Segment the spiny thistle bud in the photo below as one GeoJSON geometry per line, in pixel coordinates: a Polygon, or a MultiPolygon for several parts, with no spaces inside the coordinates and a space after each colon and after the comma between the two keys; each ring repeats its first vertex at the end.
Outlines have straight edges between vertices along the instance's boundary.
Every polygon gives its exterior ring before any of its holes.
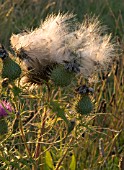
{"type": "Polygon", "coordinates": [[[71,84],[71,82],[74,76],[74,73],[72,72],[70,72],[63,67],[65,66],[58,66],[52,70],[51,74],[51,78],[55,84],[56,85],[63,87],[64,86],[69,86],[67,85],[71,84]]]}
{"type": "Polygon", "coordinates": [[[2,74],[2,78],[7,78],[11,81],[15,80],[16,79],[20,76],[21,72],[21,69],[19,65],[9,57],[7,57],[7,58],[3,60],[3,65],[2,74]]]}
{"type": "Polygon", "coordinates": [[[2,78],[8,78],[10,82],[11,81],[12,81],[16,79],[20,76],[21,72],[21,68],[20,67],[15,61],[11,59],[6,51],[3,46],[1,47],[0,48],[0,58],[2,59],[3,63],[2,74],[2,78]]]}
{"type": "Polygon", "coordinates": [[[93,105],[89,96],[87,95],[83,95],[79,101],[77,102],[76,107],[76,111],[81,114],[84,115],[86,115],[90,113],[93,109],[93,105]]]}
{"type": "MultiPolygon", "coordinates": [[[[98,20],[98,18],[93,17],[86,18],[80,25],[76,20],[74,14],[63,14],[65,15],[59,13],[58,15],[52,15],[48,16],[44,22],[42,22],[41,26],[33,31],[25,32],[21,34],[12,35],[11,40],[11,44],[14,50],[17,54],[22,60],[27,69],[32,67],[33,73],[27,80],[36,79],[36,75],[38,81],[43,80],[46,73],[46,67],[53,65],[60,65],[65,63],[65,61],[71,63],[69,62],[73,60],[80,64],[71,70],[80,71],[84,77],[89,78],[93,74],[98,71],[107,69],[107,67],[111,62],[115,55],[115,44],[111,40],[111,35],[108,35],[104,32],[106,31],[104,26],[101,26],[101,24],[98,20]]],[[[66,67],[70,70],[69,66],[66,67]]],[[[74,67],[77,64],[73,64],[74,67]]]]}

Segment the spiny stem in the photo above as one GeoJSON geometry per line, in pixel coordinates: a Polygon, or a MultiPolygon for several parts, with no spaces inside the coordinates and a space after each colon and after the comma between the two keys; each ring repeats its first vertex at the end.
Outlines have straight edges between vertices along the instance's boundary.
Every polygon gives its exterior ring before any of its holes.
{"type": "Polygon", "coordinates": [[[38,155],[39,157],[41,146],[40,148],[41,145],[40,144],[42,137],[44,129],[46,116],[46,107],[44,107],[44,113],[42,125],[40,133],[40,138],[39,136],[37,147],[36,148],[34,157],[37,158],[38,158],[38,155]]]}
{"type": "Polygon", "coordinates": [[[20,126],[20,130],[23,142],[24,142],[24,145],[26,149],[27,153],[29,156],[30,157],[32,157],[31,153],[28,147],[25,136],[22,124],[21,116],[19,114],[19,120],[20,126]]]}
{"type": "MultiPolygon", "coordinates": [[[[41,128],[40,133],[36,147],[34,154],[34,157],[36,161],[36,165],[32,167],[32,170],[36,170],[38,165],[38,157],[40,156],[41,150],[41,143],[42,137],[44,133],[44,129],[47,115],[47,106],[44,106],[43,116],[41,128]]],[[[47,102],[49,102],[50,98],[50,88],[48,84],[46,84],[48,89],[47,98],[47,102]]]]}
{"type": "Polygon", "coordinates": [[[43,121],[42,124],[40,133],[40,137],[38,139],[37,145],[35,150],[34,157],[36,160],[36,165],[32,167],[32,170],[36,170],[38,165],[38,159],[37,158],[39,157],[41,150],[41,142],[44,131],[45,123],[46,118],[47,114],[46,107],[44,107],[43,121]]]}
{"type": "Polygon", "coordinates": [[[73,141],[73,137],[72,137],[69,142],[68,145],[68,146],[63,155],[60,159],[55,168],[55,170],[58,170],[60,166],[66,155],[70,147],[71,142],[73,141]]]}

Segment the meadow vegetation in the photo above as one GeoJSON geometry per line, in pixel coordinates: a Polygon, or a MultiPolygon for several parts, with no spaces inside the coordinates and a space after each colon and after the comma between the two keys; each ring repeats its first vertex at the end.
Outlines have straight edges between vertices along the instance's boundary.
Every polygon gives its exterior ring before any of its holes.
{"type": "MultiPolygon", "coordinates": [[[[124,4],[123,0],[46,0],[0,0],[0,42],[12,53],[9,40],[12,33],[18,33],[36,28],[40,23],[48,14],[62,12],[70,12],[74,13],[79,21],[80,22],[88,15],[94,15],[99,16],[99,20],[108,28],[108,33],[112,33],[113,40],[121,47],[117,51],[116,58],[109,72],[103,73],[97,75],[99,81],[89,83],[82,77],[76,77],[73,83],[66,87],[61,88],[54,85],[51,81],[33,89],[27,86],[21,87],[19,82],[20,78],[8,85],[2,83],[2,78],[0,78],[0,101],[5,100],[9,101],[11,103],[13,110],[6,118],[8,128],[6,128],[6,133],[0,135],[0,169],[3,170],[84,170],[124,170],[124,56],[123,52],[124,44],[124,4]],[[90,114],[84,115],[78,114],[75,110],[74,106],[79,97],[76,93],[75,88],[80,83],[90,86],[94,89],[94,93],[90,95],[94,108],[90,114]]],[[[0,74],[2,69],[2,60],[0,66],[0,74]]],[[[2,130],[2,122],[0,125],[2,130]]]]}

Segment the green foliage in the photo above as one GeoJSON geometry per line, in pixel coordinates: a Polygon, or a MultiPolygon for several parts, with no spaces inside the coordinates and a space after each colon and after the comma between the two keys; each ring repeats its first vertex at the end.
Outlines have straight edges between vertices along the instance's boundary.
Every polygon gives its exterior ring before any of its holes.
{"type": "Polygon", "coordinates": [[[69,166],[70,170],[75,170],[76,168],[76,159],[74,155],[72,155],[70,166],[70,168],[69,166]]]}
{"type": "Polygon", "coordinates": [[[45,160],[46,164],[49,168],[47,169],[54,169],[53,161],[51,155],[49,151],[46,151],[45,156],[45,160]]]}
{"type": "Polygon", "coordinates": [[[8,125],[5,119],[4,118],[0,118],[0,136],[2,135],[6,135],[4,134],[8,133],[8,125]]]}
{"type": "MultiPolygon", "coordinates": [[[[89,85],[87,81],[84,78],[80,77],[75,80],[75,85],[69,82],[69,86],[61,88],[49,82],[33,89],[28,84],[22,87],[20,87],[19,80],[15,80],[15,84],[9,84],[9,82],[3,87],[2,80],[0,84],[0,96],[1,100],[5,99],[10,101],[14,109],[13,113],[7,116],[5,121],[3,118],[1,123],[0,121],[0,169],[3,170],[17,169],[26,170],[33,169],[56,170],[60,169],[81,170],[85,169],[100,170],[123,169],[121,161],[124,156],[124,90],[124,60],[123,53],[117,63],[115,62],[109,72],[109,74],[98,74],[99,82],[93,84],[94,94],[90,96],[91,100],[94,104],[94,110],[86,115],[78,114],[75,110],[75,102],[79,102],[77,94],[75,92],[75,86],[80,83],[89,85]],[[3,121],[6,128],[3,128],[3,121]]],[[[50,0],[46,1],[40,0],[8,0],[4,1],[0,0],[0,40],[5,46],[9,48],[9,39],[12,33],[17,33],[29,29],[34,28],[40,24],[41,19],[44,19],[50,12],[58,13],[58,11],[65,12],[74,12],[77,16],[78,20],[80,21],[89,14],[94,15],[99,15],[100,20],[107,26],[114,36],[118,35],[117,39],[123,49],[124,29],[123,31],[124,23],[124,5],[123,0],[69,0],[50,0]]],[[[0,69],[2,65],[0,61],[0,69]]],[[[0,71],[2,76],[2,68],[0,71]]]]}
{"type": "Polygon", "coordinates": [[[50,107],[51,107],[53,112],[56,113],[57,117],[58,117],[62,118],[68,125],[68,121],[66,117],[65,118],[65,113],[64,108],[61,108],[59,103],[56,101],[51,101],[50,103],[50,107]]]}

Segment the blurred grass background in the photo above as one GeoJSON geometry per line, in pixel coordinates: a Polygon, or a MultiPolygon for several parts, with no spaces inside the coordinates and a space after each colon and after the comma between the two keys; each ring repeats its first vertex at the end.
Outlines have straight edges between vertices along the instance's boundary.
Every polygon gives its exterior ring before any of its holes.
{"type": "Polygon", "coordinates": [[[88,14],[99,16],[101,21],[106,25],[108,26],[110,32],[112,32],[114,36],[116,35],[123,39],[124,31],[123,27],[124,27],[123,19],[124,17],[124,1],[122,0],[117,0],[119,1],[113,0],[58,0],[9,0],[0,0],[0,40],[4,45],[8,46],[9,44],[9,39],[12,33],[18,33],[26,29],[32,29],[36,27],[40,24],[41,20],[44,20],[47,15],[51,13],[66,12],[72,12],[77,15],[78,21],[82,21],[85,15],[88,14]]]}
{"type": "MultiPolygon", "coordinates": [[[[124,0],[0,0],[0,42],[8,49],[10,48],[10,44],[9,40],[12,33],[19,33],[28,29],[33,29],[40,25],[41,20],[44,20],[47,15],[51,13],[66,12],[72,12],[77,15],[77,19],[81,22],[87,13],[88,14],[99,16],[102,23],[108,27],[108,32],[111,32],[113,36],[121,46],[122,50],[122,53],[119,60],[115,63],[110,71],[109,76],[103,76],[100,83],[94,85],[95,92],[93,97],[95,105],[95,114],[92,114],[87,117],[83,117],[75,115],[67,115],[76,118],[78,123],[75,128],[74,139],[69,147],[68,146],[70,138],[63,141],[61,140],[64,136],[65,124],[62,122],[54,122],[51,115],[48,119],[46,130],[50,133],[44,133],[44,143],[51,143],[49,148],[48,144],[43,145],[44,156],[42,161],[45,162],[45,166],[40,169],[49,170],[54,169],[58,160],[61,160],[63,153],[66,149],[68,147],[68,152],[59,170],[123,170],[124,168],[124,94],[124,57],[123,53],[124,43],[124,0]],[[53,146],[51,141],[54,141],[53,135],[56,135],[61,141],[53,146]]],[[[0,144],[1,151],[0,156],[1,162],[0,169],[26,169],[30,169],[33,160],[25,154],[25,149],[19,136],[19,131],[8,140],[0,144]],[[9,144],[13,146],[8,148],[9,144]]],[[[31,95],[27,90],[26,96],[19,96],[11,89],[12,92],[8,96],[12,102],[20,109],[23,115],[30,113],[34,110],[34,104],[41,105],[41,99],[45,100],[43,96],[39,98],[44,90],[44,87],[42,87],[31,95]]],[[[35,127],[25,126],[26,140],[30,141],[37,136],[35,135],[31,136],[35,127]]],[[[63,93],[53,89],[51,98],[62,98],[63,94],[68,95],[69,94],[68,89],[63,93]]],[[[33,151],[35,140],[30,145],[31,151],[33,151]]],[[[5,91],[1,96],[6,96],[8,91],[5,91]]],[[[69,98],[64,102],[68,102],[69,98]]],[[[37,130],[37,126],[35,130],[37,130]]]]}

